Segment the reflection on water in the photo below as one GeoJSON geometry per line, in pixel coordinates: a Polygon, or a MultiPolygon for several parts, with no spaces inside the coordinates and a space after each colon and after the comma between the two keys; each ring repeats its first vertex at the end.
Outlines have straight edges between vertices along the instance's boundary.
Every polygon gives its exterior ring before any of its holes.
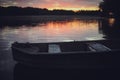
{"type": "Polygon", "coordinates": [[[115,19],[113,18],[109,18],[108,20],[109,24],[108,22],[109,26],[113,27],[112,26],[114,25],[115,21],[115,19]]]}
{"type": "MultiPolygon", "coordinates": [[[[29,76],[38,77],[40,76],[38,74],[43,75],[42,78],[45,78],[46,76],[52,79],[58,79],[58,78],[63,79],[62,77],[66,77],[66,79],[70,79],[72,78],[68,76],[70,75],[72,76],[75,72],[74,79],[77,75],[77,79],[81,75],[83,74],[82,78],[85,77],[86,77],[86,72],[90,79],[92,75],[91,73],[93,70],[87,71],[89,70],[79,70],[81,71],[73,70],[75,71],[68,70],[64,71],[58,70],[53,73],[55,74],[51,74],[52,70],[48,70],[46,71],[45,69],[41,70],[40,68],[39,72],[33,69],[26,68],[19,66],[15,67],[15,69],[14,68],[15,63],[12,58],[11,48],[10,50],[11,45],[14,41],[23,42],[36,42],[34,43],[43,42],[48,42],[75,41],[95,40],[108,39],[120,39],[120,30],[120,24],[118,20],[110,19],[102,19],[94,17],[88,17],[90,16],[85,17],[81,16],[40,16],[21,16],[17,16],[15,17],[0,17],[1,21],[0,22],[0,80],[4,79],[2,80],[13,80],[13,68],[14,70],[14,79],[17,80],[23,80],[21,76],[25,77],[27,79],[25,80],[30,79],[29,76]],[[33,75],[33,73],[34,73],[38,75],[33,75]],[[73,74],[71,74],[69,73],[73,72],[73,74]],[[53,78],[53,76],[57,76],[55,77],[53,78]],[[91,74],[90,76],[88,75],[91,74]],[[1,77],[2,74],[2,79],[1,77]]],[[[94,75],[95,75],[97,71],[95,70],[96,72],[92,74],[94,75]]],[[[110,72],[106,73],[109,74],[109,73],[110,72]]]]}
{"type": "Polygon", "coordinates": [[[75,79],[80,80],[90,80],[88,79],[93,80],[106,80],[111,79],[109,80],[119,79],[119,74],[117,74],[117,72],[119,73],[119,69],[109,68],[108,69],[102,68],[103,69],[99,68],[99,69],[94,68],[90,68],[84,69],[86,68],[79,69],[73,68],[75,69],[71,69],[67,68],[69,69],[57,68],[45,68],[31,67],[25,66],[21,64],[16,64],[14,70],[14,80],[50,80],[48,79],[53,80],[77,80],[75,79]]]}
{"type": "Polygon", "coordinates": [[[101,26],[101,31],[104,36],[104,38],[109,39],[120,39],[120,34],[119,36],[120,32],[120,21],[119,23],[120,20],[117,20],[113,18],[108,18],[110,19],[105,19],[101,20],[102,25],[101,26]]]}
{"type": "MultiPolygon", "coordinates": [[[[22,42],[52,42],[67,41],[71,40],[80,41],[92,39],[102,39],[103,35],[99,33],[99,29],[98,28],[99,24],[99,20],[97,19],[90,19],[85,17],[85,19],[83,18],[75,18],[75,17],[69,20],[68,20],[64,17],[66,19],[60,20],[61,19],[52,20],[54,19],[50,20],[47,19],[49,19],[48,16],[45,22],[41,21],[39,22],[40,19],[36,18],[38,17],[33,18],[32,16],[32,21],[34,22],[29,21],[29,20],[30,19],[26,20],[26,24],[18,25],[14,26],[16,27],[11,26],[11,24],[4,25],[4,28],[2,28],[0,37],[1,39],[8,40],[10,43],[15,41],[22,42]],[[30,22],[31,22],[31,25],[26,25],[30,22]],[[36,25],[33,26],[33,25],[36,21],[36,25]],[[35,22],[33,20],[34,18],[35,22]]],[[[30,18],[31,20],[31,17],[30,18]]]]}

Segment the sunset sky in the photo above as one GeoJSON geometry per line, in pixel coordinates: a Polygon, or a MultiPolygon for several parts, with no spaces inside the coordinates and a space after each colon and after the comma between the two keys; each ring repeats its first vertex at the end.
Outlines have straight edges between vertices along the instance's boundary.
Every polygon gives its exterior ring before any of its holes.
{"type": "Polygon", "coordinates": [[[6,6],[4,7],[10,6],[14,6],[29,7],[33,7],[42,8],[46,8],[50,10],[57,9],[73,10],[75,11],[78,10],[97,10],[98,8],[99,3],[103,0],[0,0],[0,6],[6,6]]]}

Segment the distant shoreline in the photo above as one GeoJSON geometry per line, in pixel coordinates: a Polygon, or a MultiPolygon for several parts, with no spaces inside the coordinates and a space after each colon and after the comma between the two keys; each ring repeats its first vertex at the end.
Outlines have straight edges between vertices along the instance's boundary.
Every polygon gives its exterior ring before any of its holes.
{"type": "Polygon", "coordinates": [[[36,16],[41,15],[79,15],[86,16],[84,15],[93,16],[99,16],[101,12],[98,10],[80,10],[76,12],[75,12],[71,10],[56,10],[58,9],[52,10],[52,11],[45,8],[44,9],[40,8],[26,7],[24,8],[15,6],[3,7],[0,6],[0,16],[25,16],[38,15],[36,16]]]}

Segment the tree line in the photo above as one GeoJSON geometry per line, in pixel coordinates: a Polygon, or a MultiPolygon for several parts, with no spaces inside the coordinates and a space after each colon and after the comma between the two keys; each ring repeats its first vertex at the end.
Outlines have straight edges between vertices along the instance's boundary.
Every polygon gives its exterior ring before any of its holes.
{"type": "Polygon", "coordinates": [[[98,10],[94,11],[96,10],[91,11],[93,10],[80,10],[76,12],[75,12],[71,10],[59,10],[55,9],[53,10],[49,10],[45,8],[40,8],[26,7],[22,8],[24,7],[20,7],[14,6],[4,7],[0,6],[0,16],[9,15],[7,16],[11,15],[10,16],[25,15],[87,15],[96,16],[100,15],[100,11],[98,10]]]}
{"type": "Polygon", "coordinates": [[[20,15],[89,15],[94,16],[98,15],[96,16],[100,15],[104,17],[113,17],[117,19],[120,19],[120,1],[118,0],[103,0],[103,1],[99,3],[99,10],[94,11],[90,10],[80,10],[76,12],[75,12],[71,10],[49,10],[45,8],[43,9],[39,8],[27,7],[23,7],[25,8],[21,7],[14,6],[4,7],[0,6],[0,16],[8,15],[9,17],[9,15],[13,16],[20,15]]]}

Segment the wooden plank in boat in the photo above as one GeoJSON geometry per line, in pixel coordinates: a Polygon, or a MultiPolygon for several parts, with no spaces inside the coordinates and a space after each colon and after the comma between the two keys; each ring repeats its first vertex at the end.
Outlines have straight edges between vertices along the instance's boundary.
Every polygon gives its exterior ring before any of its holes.
{"type": "Polygon", "coordinates": [[[96,51],[94,52],[99,51],[111,51],[111,49],[107,47],[102,44],[94,42],[90,43],[87,43],[89,48],[91,51],[96,51]]]}
{"type": "Polygon", "coordinates": [[[49,44],[48,47],[48,52],[51,53],[60,53],[61,51],[60,46],[56,44],[49,44]]]}

